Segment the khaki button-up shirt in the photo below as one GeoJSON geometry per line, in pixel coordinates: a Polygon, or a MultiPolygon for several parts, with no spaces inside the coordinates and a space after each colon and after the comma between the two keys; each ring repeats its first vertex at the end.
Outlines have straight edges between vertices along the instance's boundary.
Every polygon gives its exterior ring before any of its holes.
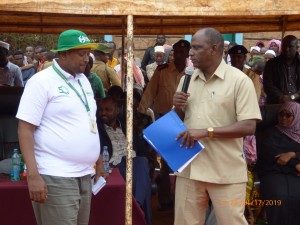
{"type": "Polygon", "coordinates": [[[261,93],[260,80],[259,82],[260,76],[253,71],[245,67],[244,66],[243,71],[252,81],[255,89],[255,90],[257,97],[258,101],[260,99],[261,93]]]}
{"type": "Polygon", "coordinates": [[[121,82],[118,77],[115,71],[104,63],[105,62],[95,60],[94,64],[91,70],[91,71],[96,73],[100,78],[102,82],[106,93],[110,87],[114,85],[121,86],[121,82]]]}
{"type": "MultiPolygon", "coordinates": [[[[241,71],[233,67],[228,65],[223,60],[210,79],[206,81],[204,74],[197,68],[192,76],[188,91],[190,94],[187,104],[184,110],[185,114],[184,122],[189,129],[206,129],[210,127],[221,127],[233,124],[238,121],[253,119],[261,120],[261,116],[253,84],[249,78],[241,71]]],[[[247,168],[245,159],[243,153],[243,138],[204,138],[201,141],[205,148],[179,176],[187,177],[188,178],[205,182],[224,184],[247,182],[247,168]]],[[[184,79],[181,79],[177,91],[181,90],[184,79]]]]}

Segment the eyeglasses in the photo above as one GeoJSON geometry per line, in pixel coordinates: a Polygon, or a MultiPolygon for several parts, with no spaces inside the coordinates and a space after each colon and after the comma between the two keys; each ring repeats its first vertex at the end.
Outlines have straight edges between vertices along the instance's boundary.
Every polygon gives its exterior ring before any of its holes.
{"type": "Polygon", "coordinates": [[[285,117],[288,118],[293,117],[293,114],[288,112],[283,112],[283,111],[279,113],[280,118],[281,117],[285,117]]]}

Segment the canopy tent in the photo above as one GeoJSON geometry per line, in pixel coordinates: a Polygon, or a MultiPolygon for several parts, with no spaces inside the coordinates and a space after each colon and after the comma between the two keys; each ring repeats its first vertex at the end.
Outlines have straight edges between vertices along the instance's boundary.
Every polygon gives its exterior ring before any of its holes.
{"type": "MultiPolygon", "coordinates": [[[[124,45],[124,37],[127,32],[128,44],[128,61],[133,62],[133,50],[132,45],[133,35],[149,35],[166,34],[170,35],[183,34],[191,34],[203,27],[214,27],[223,33],[275,31],[289,31],[300,30],[300,0],[254,0],[250,1],[216,0],[154,0],[150,1],[142,0],[119,0],[115,1],[103,0],[8,0],[1,0],[0,5],[0,32],[33,33],[59,33],[67,29],[78,29],[90,34],[119,34],[123,36],[122,45],[124,45]]],[[[132,181],[132,125],[133,85],[132,64],[127,62],[127,143],[127,147],[126,198],[126,225],[131,225],[132,199],[131,185],[132,181]]]]}
{"type": "Polygon", "coordinates": [[[300,30],[300,4],[299,0],[289,0],[285,1],[273,0],[262,0],[243,1],[221,0],[217,1],[209,0],[190,0],[186,1],[172,0],[155,0],[151,1],[139,0],[122,0],[114,1],[92,0],[53,0],[49,1],[41,0],[2,0],[0,3],[0,31],[5,32],[28,33],[59,33],[64,30],[72,28],[82,30],[89,34],[122,34],[122,28],[127,29],[127,15],[133,15],[133,27],[135,35],[152,34],[191,34],[200,28],[205,27],[214,27],[223,33],[275,31],[287,31],[300,30]]]}

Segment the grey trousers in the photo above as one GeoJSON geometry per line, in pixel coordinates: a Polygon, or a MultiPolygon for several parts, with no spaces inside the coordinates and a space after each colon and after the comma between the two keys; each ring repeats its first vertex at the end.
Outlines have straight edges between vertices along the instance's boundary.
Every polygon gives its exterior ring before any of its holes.
{"type": "Polygon", "coordinates": [[[36,202],[32,202],[33,207],[36,219],[38,225],[88,225],[90,212],[91,198],[91,176],[89,175],[83,177],[71,178],[59,177],[44,175],[42,177],[46,183],[48,188],[48,197],[45,202],[46,203],[41,204],[36,202]]]}

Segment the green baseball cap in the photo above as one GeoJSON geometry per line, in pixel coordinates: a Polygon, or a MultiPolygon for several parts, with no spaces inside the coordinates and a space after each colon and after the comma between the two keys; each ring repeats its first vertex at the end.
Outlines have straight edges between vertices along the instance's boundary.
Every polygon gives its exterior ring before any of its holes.
{"type": "Polygon", "coordinates": [[[96,51],[100,51],[107,54],[110,53],[110,49],[108,45],[103,43],[100,43],[96,46],[98,47],[94,50],[96,51]]]}
{"type": "Polygon", "coordinates": [[[66,51],[72,49],[78,49],[82,48],[89,49],[94,49],[97,47],[97,43],[91,43],[89,39],[86,34],[81,31],[77,30],[66,30],[60,34],[58,41],[58,44],[56,49],[52,49],[51,51],[57,53],[55,52],[66,51]]]}

